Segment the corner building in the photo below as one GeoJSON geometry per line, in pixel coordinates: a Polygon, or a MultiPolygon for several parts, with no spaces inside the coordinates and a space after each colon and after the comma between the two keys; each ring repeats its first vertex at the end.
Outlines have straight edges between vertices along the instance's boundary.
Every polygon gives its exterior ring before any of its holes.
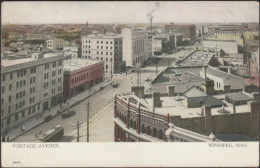
{"type": "Polygon", "coordinates": [[[32,117],[36,115],[42,114],[44,112],[48,112],[50,107],[53,107],[62,102],[63,84],[63,55],[50,53],[46,54],[38,53],[33,53],[31,58],[27,58],[14,60],[7,60],[3,59],[1,66],[1,133],[7,131],[16,126],[26,121],[32,117]]]}
{"type": "Polygon", "coordinates": [[[65,61],[64,64],[64,98],[65,100],[76,95],[77,94],[83,91],[92,87],[97,84],[102,82],[103,81],[104,67],[104,62],[100,61],[96,61],[83,59],[76,58],[74,59],[70,59],[65,61]]]}
{"type": "Polygon", "coordinates": [[[125,64],[123,61],[123,57],[122,54],[123,50],[122,45],[123,47],[123,42],[122,37],[121,37],[117,35],[104,35],[92,34],[81,38],[83,39],[82,40],[82,58],[88,59],[91,60],[103,61],[104,63],[104,72],[107,73],[118,73],[124,70],[125,64]]]}

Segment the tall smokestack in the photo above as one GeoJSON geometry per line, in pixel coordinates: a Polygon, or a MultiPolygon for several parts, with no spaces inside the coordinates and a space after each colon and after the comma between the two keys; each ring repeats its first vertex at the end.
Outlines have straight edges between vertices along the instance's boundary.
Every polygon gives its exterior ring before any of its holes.
{"type": "Polygon", "coordinates": [[[153,20],[152,16],[150,16],[150,20],[151,30],[151,35],[152,33],[152,18],[153,20]]]}

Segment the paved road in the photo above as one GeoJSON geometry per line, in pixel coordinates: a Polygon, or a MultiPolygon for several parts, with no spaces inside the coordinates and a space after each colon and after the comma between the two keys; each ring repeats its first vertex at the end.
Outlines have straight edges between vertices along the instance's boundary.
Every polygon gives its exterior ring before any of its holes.
{"type": "MultiPolygon", "coordinates": [[[[76,111],[76,115],[73,116],[67,119],[62,119],[60,115],[50,121],[40,125],[14,140],[13,142],[37,142],[35,139],[35,134],[39,133],[40,131],[45,132],[49,130],[52,127],[59,124],[64,127],[64,137],[60,138],[60,142],[76,142],[77,132],[76,125],[78,120],[81,123],[80,128],[80,142],[86,142],[87,126],[86,127],[87,115],[87,102],[90,101],[90,136],[89,138],[90,142],[114,142],[113,136],[114,132],[114,125],[112,121],[113,115],[114,95],[122,93],[130,93],[130,89],[132,85],[136,85],[137,79],[137,73],[132,73],[126,76],[114,76],[112,80],[120,84],[118,88],[113,88],[109,86],[98,92],[77,105],[70,109],[76,111]]],[[[154,64],[141,69],[142,73],[142,84],[145,83],[144,79],[155,77],[155,69],[154,64]]],[[[168,65],[168,59],[162,59],[158,65],[158,73],[168,65]]]]}

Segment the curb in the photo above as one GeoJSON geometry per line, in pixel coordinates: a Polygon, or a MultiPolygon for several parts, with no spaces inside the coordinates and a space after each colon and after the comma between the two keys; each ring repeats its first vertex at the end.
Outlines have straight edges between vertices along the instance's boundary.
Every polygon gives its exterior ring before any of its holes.
{"type": "MultiPolygon", "coordinates": [[[[28,129],[24,132],[21,134],[20,134],[13,138],[8,141],[9,142],[13,141],[14,140],[28,132],[38,126],[44,123],[46,121],[43,121],[39,123],[32,127],[28,129]]],[[[77,101],[69,106],[69,108],[70,108],[80,103],[93,95],[98,92],[102,90],[98,90],[94,93],[93,93],[90,95],[82,99],[77,101]]],[[[61,111],[61,112],[56,115],[52,117],[52,119],[55,118],[66,111],[68,108],[66,109],[65,107],[65,109],[61,111]]],[[[102,86],[100,87],[104,87],[104,88],[111,84],[111,82],[107,84],[108,85],[102,86]]]]}

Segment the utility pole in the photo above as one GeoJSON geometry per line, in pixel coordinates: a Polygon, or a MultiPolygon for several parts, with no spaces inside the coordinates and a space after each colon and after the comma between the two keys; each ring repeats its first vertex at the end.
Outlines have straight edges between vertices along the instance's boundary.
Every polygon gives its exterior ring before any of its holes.
{"type": "Polygon", "coordinates": [[[141,115],[140,103],[139,101],[139,109],[138,107],[139,111],[138,109],[139,115],[138,114],[139,123],[139,127],[138,130],[139,128],[138,134],[139,132],[139,141],[140,143],[140,139],[141,125],[141,117],[140,113],[141,115]]]}
{"type": "Polygon", "coordinates": [[[110,59],[111,63],[111,83],[112,81],[113,74],[112,71],[112,58],[110,58],[111,60],[110,59]]]}
{"type": "Polygon", "coordinates": [[[79,142],[79,119],[77,122],[77,142],[79,142]]]}
{"type": "MultiPolygon", "coordinates": [[[[87,103],[87,142],[89,142],[89,108],[90,104],[89,106],[89,100],[87,103]]],[[[111,77],[111,79],[112,79],[112,78],[111,77]]]]}

